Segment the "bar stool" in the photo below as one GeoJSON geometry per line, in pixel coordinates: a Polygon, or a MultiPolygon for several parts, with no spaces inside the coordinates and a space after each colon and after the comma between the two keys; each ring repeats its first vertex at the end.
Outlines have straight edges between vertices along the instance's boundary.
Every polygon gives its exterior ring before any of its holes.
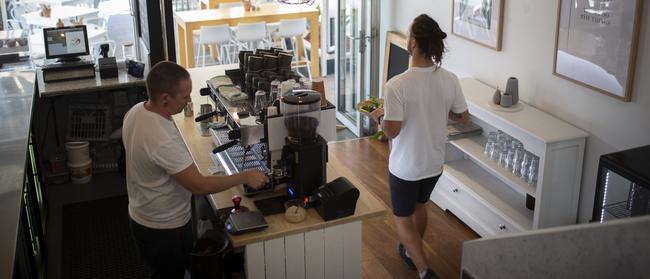
{"type": "Polygon", "coordinates": [[[241,23],[237,25],[236,32],[236,39],[238,46],[238,51],[245,50],[252,50],[258,47],[264,48],[267,43],[266,37],[266,22],[257,22],[253,23],[241,23]]]}
{"type": "Polygon", "coordinates": [[[299,56],[298,44],[298,40],[303,40],[303,35],[307,30],[307,23],[306,18],[300,18],[298,19],[281,20],[279,26],[278,35],[281,39],[283,47],[286,49],[289,49],[286,45],[286,38],[290,39],[292,51],[294,52],[294,55],[296,67],[303,67],[299,64],[304,62],[307,69],[308,75],[311,79],[311,72],[309,60],[306,54],[306,50],[303,43],[303,49],[304,61],[300,61],[299,56]]]}
{"type": "MultiPolygon", "coordinates": [[[[224,62],[229,64],[232,63],[230,49],[233,45],[232,39],[229,26],[226,24],[223,25],[211,26],[202,26],[199,31],[199,42],[200,54],[198,54],[202,56],[202,67],[205,67],[206,45],[210,48],[217,46],[219,47],[219,52],[218,59],[219,63],[224,64],[224,62]]],[[[198,61],[198,55],[197,58],[198,61]]]]}

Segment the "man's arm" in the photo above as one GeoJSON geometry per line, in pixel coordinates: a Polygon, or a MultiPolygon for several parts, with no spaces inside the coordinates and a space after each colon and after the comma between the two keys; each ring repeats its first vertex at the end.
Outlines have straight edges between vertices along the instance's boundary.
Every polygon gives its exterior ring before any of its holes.
{"type": "Polygon", "coordinates": [[[401,130],[401,125],[402,121],[393,121],[387,120],[381,122],[382,129],[384,132],[384,136],[385,134],[388,138],[392,139],[398,136],[401,130]]]}
{"type": "Polygon", "coordinates": [[[450,111],[448,115],[449,119],[460,122],[460,123],[465,124],[469,122],[469,115],[468,110],[463,111],[465,112],[459,113],[455,113],[451,111],[450,111]]]}
{"type": "Polygon", "coordinates": [[[177,182],[194,194],[209,194],[223,191],[240,184],[246,184],[254,188],[261,187],[264,183],[268,182],[268,177],[260,171],[248,171],[228,176],[219,176],[213,175],[205,176],[200,173],[196,165],[193,162],[189,167],[175,174],[171,175],[177,182]]]}
{"type": "Polygon", "coordinates": [[[379,108],[370,113],[370,117],[374,120],[379,123],[384,133],[388,138],[392,139],[398,136],[401,130],[401,125],[402,121],[395,121],[387,120],[383,121],[384,112],[384,108],[379,108]]]}

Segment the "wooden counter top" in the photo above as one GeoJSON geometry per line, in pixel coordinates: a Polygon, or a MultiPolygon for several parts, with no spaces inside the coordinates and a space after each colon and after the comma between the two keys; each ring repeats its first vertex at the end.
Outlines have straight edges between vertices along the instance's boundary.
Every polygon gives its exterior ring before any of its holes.
{"type": "MultiPolygon", "coordinates": [[[[322,219],[314,209],[309,209],[306,220],[297,224],[288,223],[284,218],[284,214],[278,214],[265,217],[269,227],[263,231],[234,236],[230,236],[233,246],[237,247],[282,236],[304,232],[354,221],[362,220],[375,217],[384,217],[386,213],[386,205],[371,193],[367,189],[363,182],[361,181],[335,158],[329,157],[327,169],[328,181],[343,176],[350,180],[360,191],[360,195],[354,215],[326,222],[322,219]]],[[[213,163],[209,155],[213,147],[212,138],[201,136],[197,125],[194,121],[194,117],[186,117],[181,113],[173,117],[200,171],[204,174],[209,174],[208,168],[212,167],[213,163]]],[[[192,98],[196,117],[200,105],[207,102],[212,103],[207,98],[199,96],[199,89],[206,86],[206,80],[214,76],[224,74],[225,69],[235,68],[237,65],[228,65],[224,66],[215,66],[189,69],[193,82],[192,98]]],[[[236,186],[226,191],[210,195],[211,200],[219,209],[232,206],[231,197],[236,194],[243,197],[242,205],[256,211],[253,200],[244,196],[242,186],[236,186]]]]}

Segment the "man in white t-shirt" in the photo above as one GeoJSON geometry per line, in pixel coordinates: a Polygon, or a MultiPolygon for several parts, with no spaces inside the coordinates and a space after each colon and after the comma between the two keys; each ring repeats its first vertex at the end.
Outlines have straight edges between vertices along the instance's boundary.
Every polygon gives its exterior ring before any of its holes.
{"type": "Polygon", "coordinates": [[[394,219],[401,243],[398,249],[400,255],[411,269],[417,269],[421,278],[436,278],[435,273],[429,268],[422,246],[422,240],[427,224],[427,215],[424,205],[428,200],[442,171],[445,154],[445,144],[447,137],[447,119],[451,118],[465,123],[469,118],[467,107],[458,79],[454,74],[440,67],[444,50],[444,39],[446,35],[434,20],[427,15],[423,14],[415,18],[410,28],[407,44],[411,65],[407,71],[393,78],[386,84],[384,93],[385,101],[384,108],[373,111],[371,115],[382,127],[384,132],[391,140],[391,147],[389,159],[389,182],[394,219]]]}
{"type": "Polygon", "coordinates": [[[189,256],[192,246],[191,212],[190,207],[192,194],[206,194],[219,192],[244,183],[253,187],[259,187],[268,182],[267,176],[259,171],[249,171],[230,176],[205,176],[200,173],[171,116],[180,112],[191,99],[192,83],[188,72],[177,64],[165,61],[155,65],[146,78],[149,100],[135,105],[127,113],[124,119],[122,136],[126,152],[126,163],[127,187],[129,202],[128,209],[131,220],[131,229],[142,257],[151,268],[153,272],[152,278],[183,278],[189,263],[189,256]]]}

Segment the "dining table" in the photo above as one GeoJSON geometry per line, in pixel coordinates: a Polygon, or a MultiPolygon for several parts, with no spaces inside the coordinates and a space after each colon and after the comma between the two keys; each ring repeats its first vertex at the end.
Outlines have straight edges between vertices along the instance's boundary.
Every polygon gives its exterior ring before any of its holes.
{"type": "Polygon", "coordinates": [[[36,27],[41,27],[45,28],[52,27],[56,27],[56,22],[60,19],[64,21],[72,19],[76,19],[82,17],[86,19],[92,18],[96,18],[100,10],[93,8],[78,6],[51,6],[51,12],[49,17],[45,17],[41,15],[41,10],[36,11],[24,14],[22,16],[25,22],[31,26],[36,27]]]}
{"type": "Polygon", "coordinates": [[[320,27],[319,18],[320,12],[316,8],[306,5],[293,5],[274,3],[260,4],[256,10],[245,11],[244,7],[239,7],[195,10],[175,12],[176,29],[178,41],[177,46],[179,57],[178,62],[183,66],[187,68],[195,68],[193,40],[193,31],[200,29],[201,26],[211,26],[227,24],[233,27],[241,23],[249,23],[262,22],[271,23],[278,22],[285,19],[291,19],[306,18],[310,28],[310,43],[311,47],[310,52],[310,63],[311,73],[314,78],[320,76],[319,60],[320,27]]]}

